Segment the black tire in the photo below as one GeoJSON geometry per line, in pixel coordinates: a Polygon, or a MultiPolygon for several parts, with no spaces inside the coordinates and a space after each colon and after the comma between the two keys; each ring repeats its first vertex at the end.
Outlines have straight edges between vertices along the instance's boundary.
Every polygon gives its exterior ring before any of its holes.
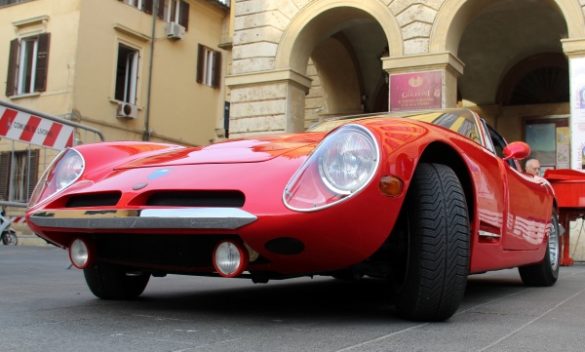
{"type": "Polygon", "coordinates": [[[450,167],[440,164],[421,163],[417,168],[407,196],[402,221],[403,227],[401,244],[403,254],[398,276],[393,273],[393,282],[396,292],[398,314],[406,319],[421,321],[440,321],[448,319],[456,312],[464,295],[469,270],[470,230],[466,199],[462,186],[454,171],[450,167]]]}
{"type": "Polygon", "coordinates": [[[17,245],[18,243],[18,238],[15,231],[13,230],[9,230],[3,234],[2,237],[2,243],[5,245],[17,245]]]}
{"type": "Polygon", "coordinates": [[[553,211],[549,237],[544,258],[541,262],[531,265],[520,267],[518,269],[523,283],[528,286],[539,286],[544,287],[554,285],[558,279],[560,266],[560,235],[558,219],[557,213],[553,211]]]}
{"type": "Polygon", "coordinates": [[[88,268],[84,269],[84,274],[86,282],[92,293],[98,298],[112,300],[128,300],[137,298],[144,290],[150,278],[150,274],[141,273],[134,275],[129,275],[126,269],[122,267],[114,265],[100,263],[88,268]]]}

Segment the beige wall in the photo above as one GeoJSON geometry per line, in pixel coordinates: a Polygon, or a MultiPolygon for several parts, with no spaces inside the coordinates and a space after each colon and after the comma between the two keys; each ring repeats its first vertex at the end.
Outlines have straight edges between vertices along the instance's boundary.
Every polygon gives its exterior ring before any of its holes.
{"type": "MultiPolygon", "coordinates": [[[[150,39],[153,17],[117,1],[84,1],[81,13],[81,20],[75,91],[75,109],[80,112],[86,122],[96,122],[107,133],[109,139],[141,139],[145,126],[150,58],[150,39]],[[119,120],[115,115],[117,104],[114,98],[114,80],[118,43],[123,43],[140,51],[138,98],[138,118],[134,120],[119,120]]],[[[216,138],[217,121],[223,119],[224,88],[216,89],[196,83],[197,45],[201,44],[222,52],[223,67],[229,59],[225,51],[217,47],[222,39],[225,23],[229,18],[226,11],[205,1],[190,1],[189,29],[181,40],[170,40],[165,37],[165,22],[157,19],[154,49],[150,120],[153,140],[167,140],[189,144],[206,144],[216,138]]]]}
{"type": "Polygon", "coordinates": [[[56,115],[62,115],[71,112],[72,98],[75,70],[75,53],[77,49],[77,43],[79,19],[79,8],[80,0],[45,0],[43,1],[33,1],[6,7],[0,9],[0,44],[2,48],[0,58],[0,79],[3,84],[0,87],[0,99],[6,99],[5,94],[8,63],[9,44],[12,39],[46,32],[51,34],[47,88],[40,96],[36,95],[10,99],[13,103],[23,105],[33,109],[56,115]],[[30,24],[17,26],[18,22],[31,22],[30,24]],[[34,19],[43,19],[39,21],[34,19]]]}

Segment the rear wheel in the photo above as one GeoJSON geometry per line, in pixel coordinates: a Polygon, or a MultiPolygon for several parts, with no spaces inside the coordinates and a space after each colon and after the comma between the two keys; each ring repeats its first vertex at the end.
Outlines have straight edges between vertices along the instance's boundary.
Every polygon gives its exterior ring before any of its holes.
{"type": "Polygon", "coordinates": [[[464,295],[469,267],[469,246],[470,228],[465,195],[459,179],[450,167],[440,164],[421,163],[416,170],[405,205],[402,221],[402,229],[392,241],[400,243],[398,247],[403,249],[400,256],[392,258],[392,278],[397,296],[397,310],[402,317],[413,320],[438,321],[447,319],[455,313],[464,295]]]}
{"type": "Polygon", "coordinates": [[[560,235],[558,219],[556,212],[553,212],[546,252],[542,261],[536,264],[522,267],[519,267],[519,273],[524,284],[530,286],[551,286],[555,284],[558,278],[560,265],[560,235]]]}
{"type": "Polygon", "coordinates": [[[100,263],[88,268],[84,269],[84,275],[88,286],[93,294],[101,299],[124,300],[134,299],[140,295],[144,290],[150,278],[150,274],[141,273],[137,274],[130,273],[124,267],[108,264],[100,263]]]}

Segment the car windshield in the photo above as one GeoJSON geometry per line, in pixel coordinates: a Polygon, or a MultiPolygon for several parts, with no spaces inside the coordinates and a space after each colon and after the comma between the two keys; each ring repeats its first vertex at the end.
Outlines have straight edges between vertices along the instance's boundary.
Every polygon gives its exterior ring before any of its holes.
{"type": "Polygon", "coordinates": [[[399,113],[363,115],[359,116],[350,116],[332,119],[324,121],[310,128],[309,131],[314,132],[324,132],[329,131],[341,125],[367,119],[374,117],[400,117],[428,123],[440,126],[446,128],[464,136],[474,141],[479,144],[481,144],[479,132],[475,117],[472,112],[468,110],[461,109],[455,110],[421,113],[399,113]]]}

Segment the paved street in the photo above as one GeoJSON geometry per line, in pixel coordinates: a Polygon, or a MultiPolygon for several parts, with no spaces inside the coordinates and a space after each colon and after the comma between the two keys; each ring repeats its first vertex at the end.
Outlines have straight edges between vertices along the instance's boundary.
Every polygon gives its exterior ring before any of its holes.
{"type": "Polygon", "coordinates": [[[561,269],[561,280],[552,288],[527,288],[522,285],[515,269],[475,276],[470,279],[463,305],[455,316],[446,323],[417,323],[399,320],[386,300],[386,288],[378,283],[352,284],[326,278],[302,279],[256,285],[247,280],[173,276],[152,279],[141,299],[131,302],[112,302],[95,299],[87,289],[81,271],[68,268],[67,252],[54,248],[0,246],[0,351],[84,351],[185,351],[450,351],[584,351],[585,342],[585,266],[578,265],[561,269]]]}

